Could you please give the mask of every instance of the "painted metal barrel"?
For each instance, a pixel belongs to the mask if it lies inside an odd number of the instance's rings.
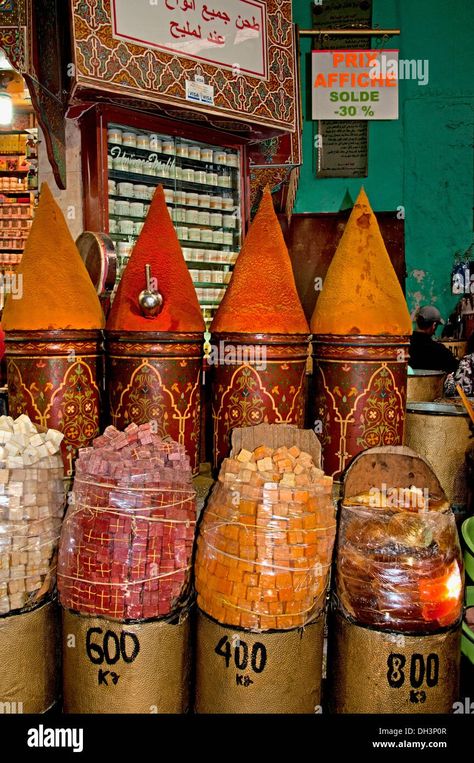
[[[213,335],[210,355],[208,361],[212,371],[213,466],[216,470],[221,462],[230,453],[230,435],[234,428],[269,423],[293,424],[301,428],[305,426],[306,398],[305,376],[308,353],[308,337],[299,335],[291,336],[284,335],[229,333]]]
[[[199,459],[201,424],[201,376],[203,360],[203,335],[199,333],[134,332],[106,331],[106,357],[108,386],[108,420],[121,430],[133,422],[138,424],[155,421],[159,436],[168,436],[185,446],[194,472],[199,471]]]
[[[408,375],[407,380],[407,401],[422,401],[431,402],[438,398],[443,396],[443,387],[446,374],[444,371],[415,369],[413,373]]]
[[[405,444],[427,459],[430,463],[455,513],[460,515],[459,519],[464,518],[467,510],[468,486],[468,467],[466,457],[472,446],[470,438],[469,417],[461,403],[449,403],[445,401],[440,403],[409,402],[407,406]]]
[[[14,418],[24,413],[36,424],[61,431],[64,435],[61,449],[67,477],[72,475],[74,462],[78,449],[89,445],[100,432],[101,396],[103,380],[103,355],[102,332],[98,330],[56,330],[52,331],[11,331],[6,338],[7,376],[10,415]]]
[[[314,339],[313,389],[310,394],[315,422],[315,429],[322,446],[322,463],[325,473],[338,479],[353,458],[364,449],[378,446],[401,445],[403,441],[407,382],[408,336],[350,336],[316,335]]]

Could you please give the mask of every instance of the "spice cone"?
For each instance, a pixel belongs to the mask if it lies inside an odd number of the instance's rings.
[[[119,285],[107,323],[107,330],[112,331],[202,332],[206,329],[193,283],[185,262],[182,252],[166,203],[162,186],[159,185],[156,190],[143,228],[135,245]],[[138,300],[140,292],[146,288],[145,264],[150,264],[152,277],[157,280],[157,287],[164,300],[161,312],[154,318],[145,317],[141,311]]]
[[[309,329],[297,291],[289,255],[277,217],[274,210],[271,192],[266,186],[258,211],[254,219],[237,260],[229,286],[211,324],[211,332],[216,333],[226,332],[282,334],[309,334]]]
[[[329,269],[311,320],[311,332],[318,335],[384,335],[405,336],[412,334],[412,323],[401,287],[386,249],[376,218],[365,192],[362,187]]]
[[[16,271],[19,293],[7,298],[2,320],[4,331],[31,330],[99,329],[104,326],[104,317],[100,303],[88,273],[72,238],[62,212],[53,197],[47,184],[43,182],[38,206],[25,247],[21,262]]]

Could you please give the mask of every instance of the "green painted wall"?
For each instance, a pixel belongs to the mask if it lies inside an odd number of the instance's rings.
[[[301,38],[302,57],[301,61],[304,128],[303,144],[304,160],[295,208],[295,212],[331,212],[339,210],[347,189],[354,200],[363,182],[375,211],[392,211],[405,206],[407,281],[407,300],[412,313],[419,304],[435,302],[446,317],[456,302],[450,291],[450,277],[454,252],[459,249],[464,252],[473,241],[473,128],[474,82],[473,52],[474,46],[474,1],[468,0],[374,0],[373,22],[381,27],[401,28],[400,38],[392,38],[389,47],[400,47],[400,59],[429,59],[429,84],[421,87],[415,81],[400,81],[400,117],[398,121],[369,123],[369,176],[364,179],[317,179],[315,175],[315,159],[312,147],[315,125],[311,120],[309,92],[311,85],[308,72],[311,39]],[[293,0],[294,20],[302,28],[311,28],[311,0]]]

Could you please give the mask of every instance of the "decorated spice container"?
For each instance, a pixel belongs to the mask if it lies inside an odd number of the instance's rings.
[[[78,448],[87,446],[99,431],[103,360],[101,330],[104,324],[104,316],[95,290],[70,233],[63,215],[55,201],[48,186],[43,183],[40,198],[21,262],[16,271],[16,288],[7,298],[2,321],[6,336],[7,376],[10,413],[14,418],[25,412],[35,424],[59,430],[64,436],[61,447],[66,474],[71,475]]]
[[[236,427],[253,426],[262,423],[283,423],[304,426],[306,405],[305,384],[309,329],[297,292],[289,254],[274,209],[270,190],[266,187],[258,211],[242,247],[228,288],[211,325],[212,341],[209,363],[212,367],[213,389],[213,460],[215,469],[229,453],[231,430]]]
[[[368,447],[402,444],[404,432],[409,338],[412,332],[412,324],[403,293],[383,241],[377,221],[363,188],[356,202],[327,274],[311,320],[314,345],[314,370],[312,396],[313,411],[320,434],[324,471],[337,479],[354,456]]]
[[[199,465],[201,381],[204,323],[194,287],[181,250],[166,204],[162,187],[158,186],[143,227],[122,277],[106,325],[106,344],[108,379],[109,419],[119,429],[133,422],[139,424],[153,420],[158,434],[171,437],[186,448],[193,470],[197,472]]]

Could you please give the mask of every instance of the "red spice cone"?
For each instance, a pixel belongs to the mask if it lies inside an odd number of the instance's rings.
[[[211,331],[215,333],[224,332],[286,334],[309,334],[309,327],[297,292],[290,259],[280,226],[274,210],[270,188],[266,186],[260,205],[238,257],[229,286],[211,325]]]
[[[106,329],[124,331],[183,332],[204,332],[205,326],[193,283],[185,262],[175,230],[166,205],[163,189],[160,184],[156,190],[143,228],[135,245],[119,285],[107,322]],[[147,318],[142,314],[138,300],[140,292],[146,288],[145,264],[150,264],[152,277],[157,279],[158,289],[164,300],[161,312],[155,318]]]

